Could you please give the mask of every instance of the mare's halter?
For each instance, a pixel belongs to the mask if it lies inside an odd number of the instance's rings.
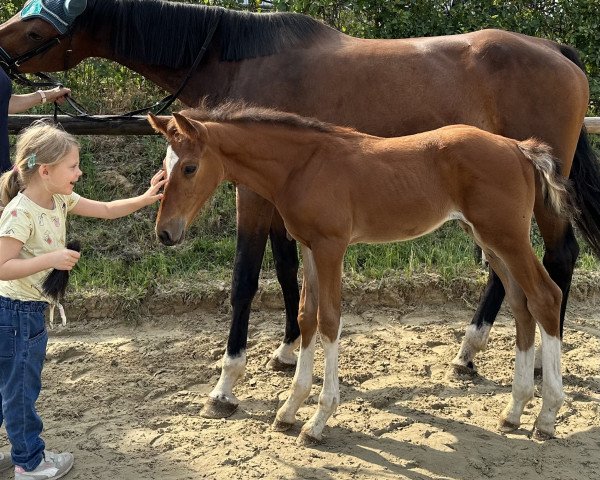
[[[77,113],[75,115],[62,111],[56,102],[54,114],[55,121],[59,111],[64,114],[90,121],[101,122],[118,119],[127,118],[147,112],[157,107],[155,115],[160,115],[176,100],[186,86],[202,60],[218,26],[224,9],[218,8],[216,16],[212,19],[208,33],[203,44],[186,76],[175,93],[169,95],[149,106],[118,115],[103,116],[102,118],[96,118],[70,96],[65,97],[67,101]],[[36,56],[44,53],[60,43],[64,38],[72,36],[72,26],[66,32],[48,40],[41,45],[13,58],[0,46],[0,66],[11,79],[22,85],[36,88],[43,87],[53,87],[62,86],[62,84],[45,73],[37,72],[33,74],[43,81],[35,82],[30,80],[18,71],[18,67],[25,62]],[[65,70],[68,65],[68,49],[65,58]]]

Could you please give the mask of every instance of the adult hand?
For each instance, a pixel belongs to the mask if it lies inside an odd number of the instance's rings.
[[[67,96],[70,95],[71,91],[69,88],[63,87],[56,87],[49,90],[42,90],[46,96],[47,102],[56,102],[60,104],[64,103]]]

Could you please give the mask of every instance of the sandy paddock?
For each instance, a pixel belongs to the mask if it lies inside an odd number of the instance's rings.
[[[538,392],[525,411],[523,428],[514,434],[500,434],[496,427],[498,415],[509,399],[514,361],[514,321],[504,313],[492,333],[489,348],[478,358],[479,378],[449,378],[446,368],[456,351],[472,312],[462,306],[413,307],[401,310],[378,308],[359,313],[345,313],[340,356],[341,405],[325,429],[325,444],[314,447],[299,447],[294,443],[301,426],[312,414],[321,384],[322,352],[317,350],[315,385],[308,403],[300,409],[296,426],[288,433],[277,433],[270,429],[277,408],[286,397],[292,374],[270,371],[265,364],[282,336],[283,316],[278,310],[263,310],[252,313],[247,374],[235,391],[241,402],[239,410],[226,420],[205,419],[198,415],[207,394],[216,383],[230,316],[226,312],[199,310],[178,315],[143,318],[134,326],[125,326],[118,320],[72,320],[69,326],[51,333],[39,410],[45,421],[45,438],[49,448],[71,450],[76,456],[76,465],[68,478],[105,480],[136,479],[166,480],[207,478],[226,479],[389,479],[600,479],[600,310],[589,305],[571,309],[564,342],[563,369],[567,400],[559,413],[556,439],[541,443],[527,437],[541,403]],[[2,429],[0,447],[8,444]]]

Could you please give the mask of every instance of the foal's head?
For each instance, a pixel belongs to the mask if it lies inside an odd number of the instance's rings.
[[[168,181],[160,207],[156,223],[156,233],[161,242],[166,245],[175,245],[183,240],[185,231],[205,203],[224,179],[224,171],[220,159],[207,147],[208,131],[202,123],[174,112],[173,117],[157,117],[151,114],[147,117],[153,128],[164,135],[170,144],[164,162],[164,167],[167,172]]]

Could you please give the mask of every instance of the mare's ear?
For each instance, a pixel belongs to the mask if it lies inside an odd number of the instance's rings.
[[[155,131],[162,134],[168,138],[167,127],[171,117],[167,116],[156,116],[152,113],[148,113],[147,120]]]
[[[178,113],[172,113],[179,131],[185,136],[190,139],[197,139],[202,141],[206,140],[208,136],[208,132],[205,126],[200,122],[189,118],[182,115]]]

